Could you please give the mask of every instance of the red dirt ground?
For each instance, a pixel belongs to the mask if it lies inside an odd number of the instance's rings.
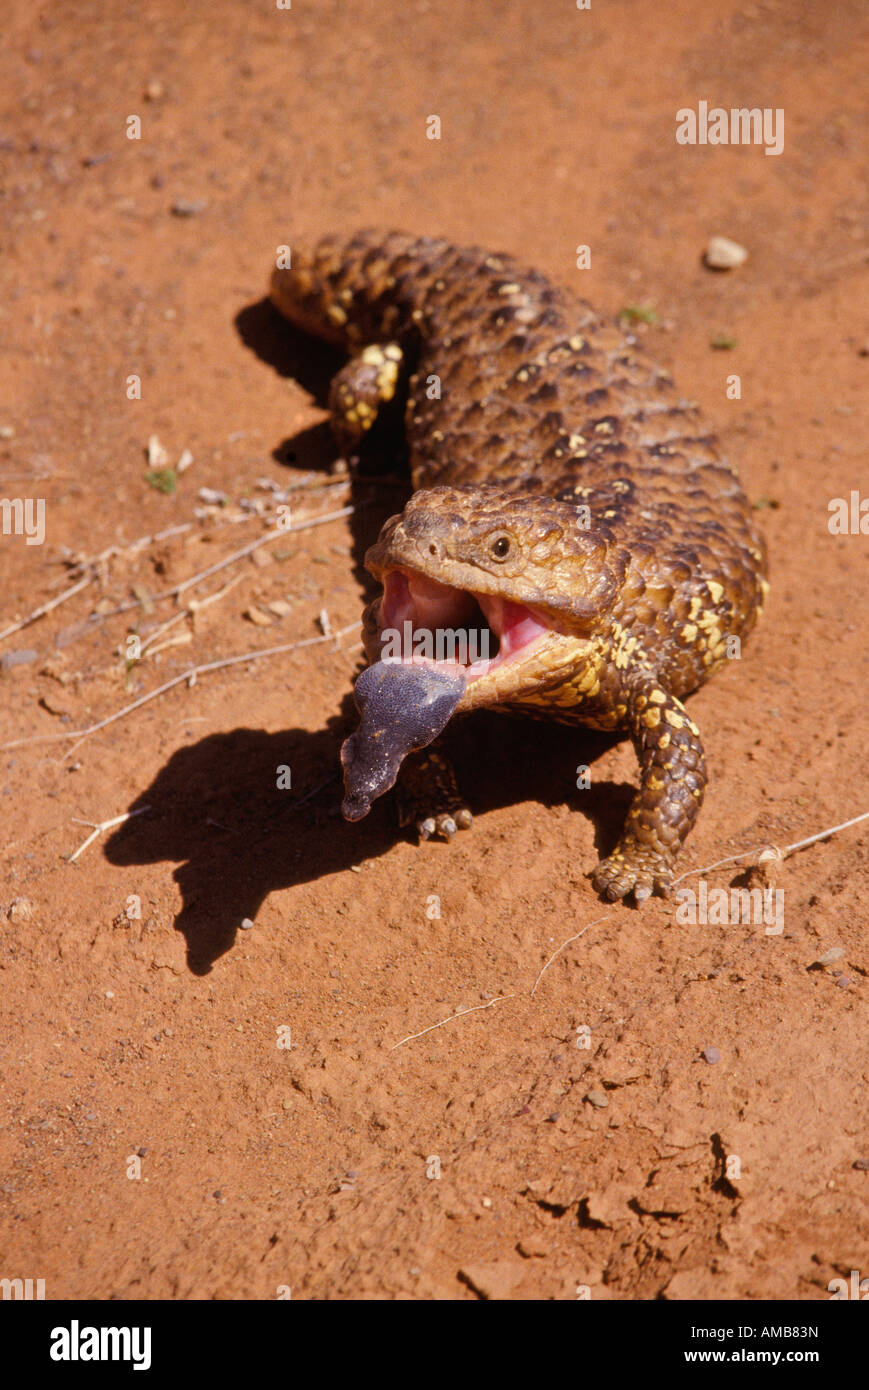
[[[604,1298],[826,1299],[829,1279],[867,1266],[867,847],[860,825],[797,853],[782,866],[786,929],[679,925],[672,903],[602,907],[585,876],[616,833],[637,775],[630,745],[516,721],[474,720],[454,735],[477,823],[453,845],[416,845],[396,827],[389,797],[356,827],[336,817],[338,743],[351,725],[356,636],[218,671],[176,688],[83,741],[30,741],[84,728],[199,663],[318,636],[321,609],[336,631],[357,622],[365,590],[358,557],[401,498],[394,485],[322,488],[334,459],[321,403],[333,355],[292,336],[261,301],[277,246],[374,223],[513,251],[609,312],[653,304],[659,319],[636,330],[712,420],[764,515],[774,582],[765,619],[743,656],[691,701],[711,762],[711,790],[682,867],[702,866],[762,843],[789,844],[866,811],[868,536],[829,534],[828,502],[866,484],[869,247],[865,5],[778,3],[569,4],[296,0],[290,11],[223,0],[184,9],[173,0],[54,7],[7,0],[0,107],[4,200],[0,351],[0,488],[4,497],[46,499],[45,545],[1,538],[2,628],[56,596],[81,573],[72,562],[188,522],[190,530],[101,562],[89,587],[0,644],[3,744],[2,756],[0,1275],[46,1278],[48,1298],[359,1298]],[[321,489],[298,492],[300,517],[357,503],[356,515],[293,535],[203,582],[197,598],[238,581],[222,598],[155,641],[183,640],[126,670],[122,645],[184,610],[149,599],[262,534],[265,523],[238,506],[313,475]],[[676,144],[675,111],[699,102],[784,109],[785,151]],[[149,436],[196,459],[169,496],[145,480]],[[749,248],[744,267],[716,274],[700,263],[709,235],[721,233]],[[146,805],[150,810],[68,860],[94,823]],[[290,606],[268,629],[244,615],[281,598]],[[196,518],[202,486],[226,492],[231,504]],[[575,790],[575,767],[592,763],[592,790]],[[278,765],[292,766],[292,790],[276,790]],[[479,1011],[394,1046],[458,1011]],[[592,247],[591,270],[576,269],[576,245]],[[425,138],[428,115],[442,117],[442,139]],[[725,396],[729,373],[742,377],[741,400]]]

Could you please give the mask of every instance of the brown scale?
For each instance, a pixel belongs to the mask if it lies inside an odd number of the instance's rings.
[[[630,336],[507,255],[454,247],[445,241],[368,231],[345,241],[330,237],[272,278],[275,305],[297,325],[346,348],[351,359],[332,384],[331,407],[337,438],[348,453],[361,445],[381,405],[407,389],[405,425],[414,493],[403,514],[388,521],[366,562],[377,579],[399,566],[456,590],[511,600],[532,610],[550,629],[540,645],[469,687],[458,709],[489,706],[629,733],[640,761],[641,785],[617,849],[593,871],[595,886],[611,900],[633,891],[638,902],[669,887],[678,850],[697,817],[706,779],[701,738],[680,700],[740,649],[761,611],[767,589],[765,546],[737,478],[691,404],[679,398],[668,373],[644,359]],[[399,784],[403,820],[448,837],[471,820],[441,752],[426,750],[407,759]],[[380,600],[363,617],[369,659],[379,656]],[[492,547],[499,536],[509,541],[506,561]]]

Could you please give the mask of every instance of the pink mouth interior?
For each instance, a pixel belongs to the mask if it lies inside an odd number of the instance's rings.
[[[465,663],[437,658],[430,662],[442,669],[461,669],[469,682],[506,664],[549,630],[528,608],[499,597],[452,588],[413,570],[392,570],[385,575],[380,620],[381,631],[394,628],[404,635],[406,622],[412,623],[414,636],[421,632],[437,634],[446,630],[476,630],[480,637],[488,629],[489,659],[471,660],[473,650]],[[425,661],[425,657],[413,656],[412,651],[404,650],[402,660]],[[477,650],[485,650],[479,642]]]

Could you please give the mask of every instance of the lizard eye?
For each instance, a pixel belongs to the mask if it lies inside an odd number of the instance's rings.
[[[495,559],[501,560],[506,558],[510,550],[510,541],[508,537],[501,535],[491,544],[491,552]]]

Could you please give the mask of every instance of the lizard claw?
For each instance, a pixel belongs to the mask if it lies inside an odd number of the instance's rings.
[[[428,840],[437,836],[450,843],[459,829],[468,829],[472,823],[473,818],[470,811],[466,808],[462,808],[452,814],[448,813],[442,813],[422,819],[417,822],[417,830],[422,840]]]

